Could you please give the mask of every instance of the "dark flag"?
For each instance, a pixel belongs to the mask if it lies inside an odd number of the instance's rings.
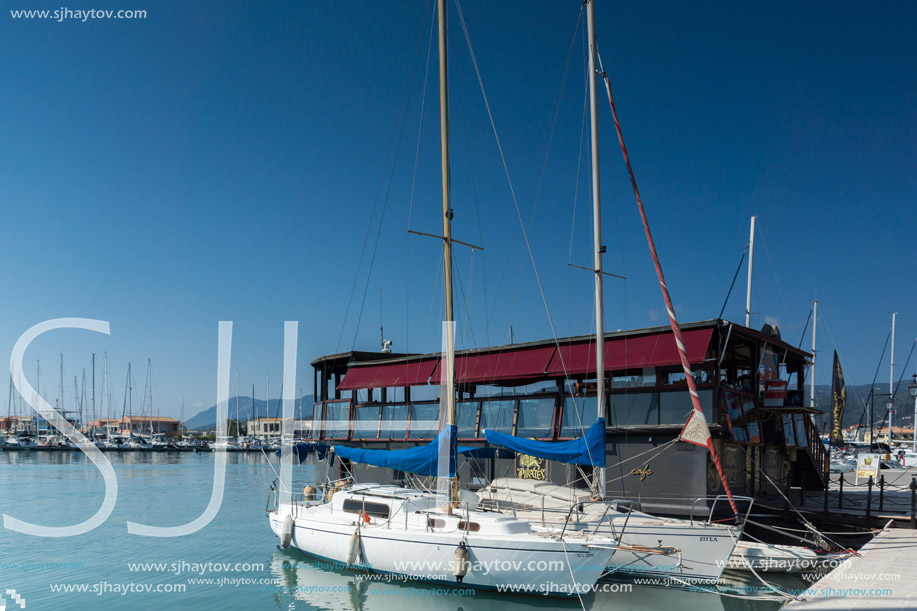
[[[842,431],[844,413],[846,401],[846,389],[843,375],[836,351],[835,350],[834,355],[832,382],[832,408],[830,444],[836,446],[844,446],[844,441]]]

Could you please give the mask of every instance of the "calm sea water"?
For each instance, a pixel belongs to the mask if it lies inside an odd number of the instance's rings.
[[[213,477],[213,453],[107,453],[119,479],[117,507],[105,523],[87,535],[65,538],[42,538],[0,529],[0,595],[5,596],[8,610],[19,609],[6,590],[15,590],[29,610],[264,609],[300,610],[317,609],[380,611],[422,608],[426,611],[466,610],[581,609],[580,601],[456,590],[373,579],[348,570],[331,570],[298,551],[280,549],[264,515],[269,486],[275,474],[262,454],[229,454],[224,501],[215,520],[193,535],[175,538],[153,538],[127,534],[126,520],[164,527],[182,524],[196,518],[209,502]],[[104,487],[99,471],[79,452],[0,452],[0,513],[38,524],[73,525],[91,516],[102,502]],[[740,599],[672,587],[640,585],[626,580],[607,584],[609,591],[583,597],[584,608],[644,611],[680,609],[714,611],[718,609],[764,611],[779,609],[781,602]],[[297,468],[297,487],[311,479],[311,467]],[[799,587],[803,584],[783,581],[783,586]]]

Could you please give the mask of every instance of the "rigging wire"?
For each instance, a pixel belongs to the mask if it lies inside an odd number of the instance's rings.
[[[461,85],[457,87],[464,134],[466,153],[468,160],[470,183],[480,244],[484,246],[484,240],[482,223],[471,152],[470,140]],[[482,278],[484,309],[484,340],[486,344],[490,344],[489,325],[489,319],[487,315],[487,304],[489,303],[487,295],[486,256],[482,253],[481,262],[482,266]],[[474,248],[471,248],[472,274],[473,275]],[[469,279],[469,300],[471,291],[471,279]],[[471,324],[469,312],[468,324]]]
[[[731,284],[719,314],[717,318],[722,319],[723,315],[736,282],[743,265],[745,257],[749,249],[749,243],[747,242],[742,254]]]
[[[890,386],[889,393],[892,398],[894,402],[894,397],[898,395],[898,390],[906,373],[907,373],[910,360],[913,354],[915,346],[917,346],[917,340],[912,345],[904,366],[901,371],[901,375],[894,389],[893,394]],[[894,408],[894,403],[891,408],[886,408],[885,414],[881,422],[878,430],[881,430],[888,418],[890,413]],[[893,432],[890,428],[889,433],[889,445],[890,447]]]
[[[383,187],[385,183],[385,178],[389,171],[389,164],[394,148],[394,159],[392,159],[392,175],[396,163],[408,107],[416,76],[417,69],[426,21],[432,11],[432,4],[424,17],[415,47],[415,55],[414,66],[406,84],[402,99],[402,108],[394,127],[374,200],[371,214],[364,237],[357,268],[343,319],[336,350],[339,351],[344,332],[357,285],[365,254]],[[379,232],[381,232],[382,221],[388,201],[388,191],[386,195],[379,221]],[[364,291],[360,315],[357,321],[357,332],[358,329],[369,281],[367,277],[366,287]],[[378,240],[378,231],[372,255],[374,261]],[[356,332],[352,343],[356,344]],[[391,177],[389,183],[389,191],[391,186]],[[371,274],[372,262],[369,269]]]
[[[886,338],[886,341],[879,359],[874,377],[870,385],[870,392],[864,405],[864,410],[858,423],[858,425],[862,424],[863,419],[866,414],[866,409],[869,409],[870,439],[872,439],[872,426],[874,423],[874,404],[869,402],[874,400],[875,383],[881,367],[885,352],[888,346],[889,340],[891,336],[890,330]]]
[[[813,308],[810,308],[804,328],[802,333],[800,339],[798,346],[801,350],[802,343],[804,340],[807,329],[809,323],[812,318]],[[817,325],[817,320],[816,323]]]
[[[824,312],[824,306],[822,306],[820,314],[820,318],[826,329],[827,330],[836,351],[838,346],[836,341],[831,331],[830,326]],[[865,407],[865,403],[860,397],[855,388],[852,385],[850,389],[854,397],[861,407]]]
[[[764,232],[758,229],[758,233],[765,248],[765,252],[768,258],[777,288],[784,306],[787,317],[787,321],[795,335],[797,330],[792,318],[783,289],[782,284],[779,279],[769,250]]]
[[[574,182],[573,207],[571,221],[570,240],[568,254],[568,335],[573,336],[572,322],[573,318],[573,296],[572,279],[573,269],[570,265],[573,261],[572,257],[576,223],[576,216],[582,165],[583,152],[585,148],[585,130],[587,113],[588,91],[588,69],[584,63],[584,81],[583,104],[578,152],[576,178]],[[587,51],[585,32],[582,37],[584,58]]]
[[[469,34],[459,0],[455,0],[459,18],[469,51],[492,129],[519,223],[521,231],[534,272],[539,292],[548,320],[552,335],[564,373],[564,378],[569,378],[567,368],[562,353],[559,349],[560,345],[557,336],[555,325],[547,303],[546,295],[540,274],[536,265],[531,244],[512,181],[493,115],[486,93],[477,60],[471,43]],[[590,460],[594,461],[590,452]],[[577,414],[579,410],[574,410]]]
[[[535,199],[528,224],[533,223],[538,201],[541,185],[548,159],[564,90],[573,50],[578,36],[583,13],[582,6],[573,31],[573,35],[555,105],[554,117],[549,134],[546,139],[546,148]],[[497,144],[508,180],[509,176],[499,139],[478,67],[462,12],[458,0],[456,0],[456,4],[476,73],[479,85],[491,123]],[[511,319],[524,259],[520,258],[509,306],[506,327]],[[489,320],[493,317],[496,310],[497,298],[504,283],[504,279],[511,262],[511,257],[507,257],[502,270],[498,287],[497,294],[494,299],[494,304],[486,319]],[[515,226],[508,250],[512,253],[521,227]],[[513,201],[518,209],[518,204],[513,186],[510,181],[510,189]],[[521,226],[521,213],[518,212]]]
[[[627,290],[627,271],[622,226],[614,179],[612,156],[609,156],[609,179],[611,196],[617,229],[621,259],[622,302],[623,328],[628,329]],[[609,384],[609,397],[608,406],[614,423],[618,422],[615,403],[613,400],[614,392],[613,384]],[[621,340],[624,363],[628,363],[628,352],[629,338],[626,334]],[[624,437],[625,445],[629,440],[629,434],[628,429],[624,429]],[[623,395],[628,395],[630,388],[627,384],[623,390]],[[621,471],[621,489],[624,494],[623,470]]]
[[[428,83],[433,36],[435,21],[431,19],[428,45],[419,115],[419,120],[415,150],[415,157],[413,168],[407,222],[407,228],[411,227],[414,200],[421,139],[422,138],[425,103]],[[406,245],[405,312],[405,352],[410,352],[410,292],[411,234],[406,234],[405,239]]]
[[[411,96],[416,80],[417,68],[419,64],[420,52],[423,35],[418,35],[414,68],[411,75],[410,85],[405,97],[402,118],[393,160],[376,234],[365,283],[364,290],[351,349],[356,345],[357,338],[373,269],[386,210],[394,178],[397,161],[407,120],[407,112]]]

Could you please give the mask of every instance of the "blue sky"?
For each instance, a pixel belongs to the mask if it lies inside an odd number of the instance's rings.
[[[310,360],[323,353],[378,346],[380,317],[396,351],[437,350],[442,303],[438,242],[405,231],[440,231],[438,121],[435,57],[427,64],[430,2],[132,3],[98,1],[94,8],[145,8],[147,19],[55,22],[2,17],[0,36],[0,178],[3,315],[0,319],[0,353],[8,354],[20,333],[41,320],[75,315],[111,321],[112,337],[66,331],[37,340],[27,355],[27,372],[41,359],[42,387],[54,400],[61,352],[68,384],[88,366],[90,353],[108,351],[115,406],[122,402],[128,360],[142,391],[146,359],[153,361],[155,403],[162,414],[177,415],[183,398],[190,414],[215,402],[217,320],[234,320],[233,369],[239,369],[242,392],[280,393],[283,320],[299,320],[299,384],[311,392]],[[917,44],[911,32],[917,13],[914,3],[749,3],[601,2],[596,5],[599,43],[672,296],[683,322],[717,316],[746,242],[750,214],[759,215],[753,326],[775,320],[790,343],[799,343],[812,298],[820,299],[818,384],[830,381],[830,350],[839,350],[849,383],[868,383],[875,371],[893,311],[899,312],[897,361],[902,364],[917,334],[913,274],[917,151]],[[592,326],[591,276],[567,264],[590,265],[591,241],[586,157],[579,163],[585,75],[578,2],[465,2],[464,14],[557,333],[588,333]],[[451,22],[453,199],[455,237],[485,246],[484,254],[456,250],[460,344],[469,347],[508,341],[510,324],[518,341],[550,337],[551,329],[521,237],[516,213],[453,4]],[[606,327],[611,329],[663,324],[662,302],[603,96],[600,100],[606,269],[629,278],[606,283]],[[744,270],[724,316],[743,321]],[[59,4],[28,0],[9,8],[59,8]]]

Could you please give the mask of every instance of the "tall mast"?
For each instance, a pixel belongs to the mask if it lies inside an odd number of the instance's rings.
[[[63,361],[63,356],[61,352],[60,357],[60,361],[59,398],[58,409],[63,411],[64,407],[64,394]]]
[[[452,246],[451,223],[453,216],[451,205],[451,184],[449,154],[448,64],[447,53],[447,14],[444,0],[437,0],[438,28],[440,114],[442,193],[444,278],[445,323],[447,338],[447,348],[451,353],[454,348],[453,278],[452,261]],[[456,424],[456,409],[454,379],[454,370],[445,372],[446,425]],[[450,484],[450,509],[458,500],[458,481],[456,476],[452,476]],[[452,362],[451,354],[446,362]]]
[[[150,432],[151,438],[154,433],[153,426],[153,395],[152,386],[151,363],[151,359],[148,359],[147,384],[149,388],[150,408],[150,414],[149,418]]]
[[[816,407],[815,402],[815,373],[816,349],[817,310],[818,302],[816,299],[813,303],[813,319],[812,342],[812,360],[810,376],[810,407],[814,409]]]
[[[108,371],[107,350],[103,354],[103,382],[102,386],[103,394],[102,396],[103,400],[106,404],[106,439],[110,431],[111,409],[111,385],[108,376]],[[107,402],[105,400],[107,395]]]
[[[594,274],[595,296],[596,346],[597,418],[603,418],[605,410],[604,326],[603,285],[603,256],[604,248],[602,244],[599,145],[597,87],[596,42],[594,0],[587,0],[587,33],[589,44],[589,89],[592,187],[593,215]],[[595,470],[594,494],[599,498],[605,498],[605,469],[598,466]]]
[[[755,228],[757,216],[752,216],[750,227],[749,250],[747,285],[746,305],[745,314],[745,326],[750,327],[751,304],[754,248]]]
[[[86,373],[84,368],[82,374],[82,383],[80,387],[78,400],[79,404],[79,424],[82,425],[83,421],[84,413],[84,409],[86,396]],[[77,379],[74,375],[74,384],[76,390],[77,384]]]
[[[91,386],[92,413],[92,419],[96,421],[96,407],[95,384],[95,353],[92,353],[91,374],[92,381]],[[94,430],[93,435],[94,437]]]
[[[33,406],[37,406],[39,397],[42,393],[40,383],[40,358],[37,361],[37,370],[36,387],[35,392],[33,398]],[[40,423],[39,419],[37,417],[33,417],[33,422],[35,423],[34,432],[37,436],[38,432],[38,427]],[[44,392],[45,396],[47,396],[47,392]]]
[[[438,33],[439,65],[440,79],[439,83],[440,103],[441,151],[443,229],[444,243],[445,311],[445,321],[453,322],[452,253],[451,221],[454,214],[451,208],[451,183],[449,157],[449,121],[448,98],[448,70],[447,51],[446,12],[444,0],[438,0]]]
[[[133,433],[132,410],[132,395],[131,364],[129,361],[128,370],[128,375],[127,373],[128,381],[128,424],[130,432]]]
[[[891,342],[890,374],[889,391],[889,404],[888,427],[888,440],[889,448],[891,447],[893,431],[894,397],[894,370],[895,340],[896,312],[892,312]]]

